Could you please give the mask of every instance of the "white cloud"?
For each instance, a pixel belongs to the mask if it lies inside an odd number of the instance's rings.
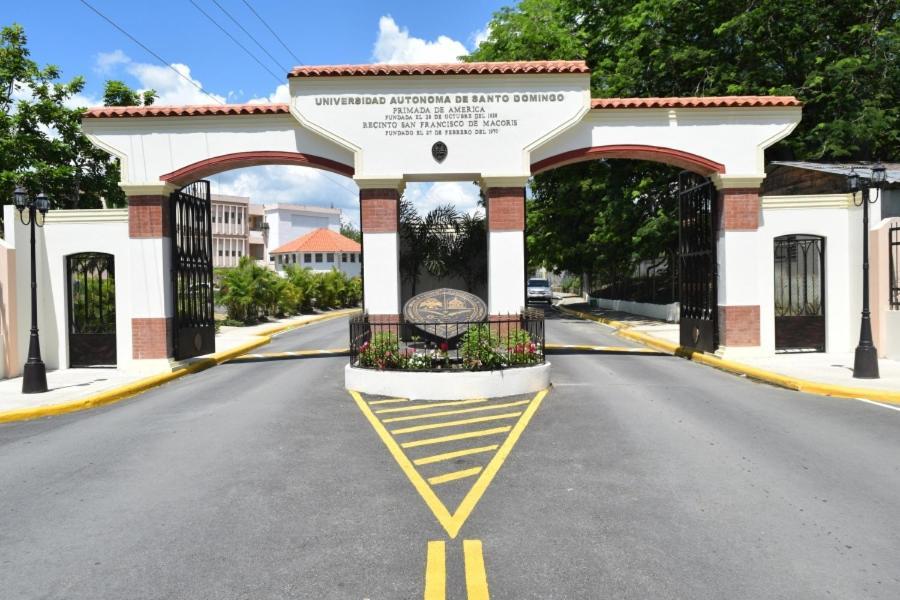
[[[277,86],[276,90],[271,95],[264,97],[255,97],[247,101],[247,103],[252,104],[284,103],[290,103],[290,94],[288,84],[282,84]]]
[[[170,67],[132,62],[127,67],[128,72],[138,80],[140,90],[153,89],[158,93],[157,105],[206,105],[216,103],[206,94],[200,91],[197,86],[202,87],[202,82],[192,77],[190,68],[186,64],[174,63]],[[220,102],[225,102],[225,97],[218,94],[210,94]]]
[[[345,216],[359,227],[359,199],[358,188],[350,178],[308,167],[292,166],[277,166],[273,165],[238,169],[210,177],[212,192],[250,197],[251,202],[259,204],[279,203],[296,204],[306,204],[315,206],[340,208]]]
[[[101,74],[107,74],[114,70],[117,66],[130,63],[131,59],[119,48],[111,52],[102,52],[97,55],[95,66],[95,71]]]
[[[477,49],[480,44],[488,39],[489,39],[491,32],[490,27],[490,23],[481,30],[476,32],[473,36],[473,49]]]
[[[408,29],[399,27],[391,16],[387,15],[381,17],[379,21],[379,31],[373,50],[373,59],[379,63],[438,63],[459,62],[459,57],[468,54],[468,49],[460,42],[446,36],[441,35],[434,42],[410,36]]]
[[[439,182],[435,183],[411,183],[406,186],[405,197],[412,202],[418,213],[422,215],[439,206],[451,204],[461,213],[473,213],[481,209],[478,205],[479,197],[479,187],[472,182]]]

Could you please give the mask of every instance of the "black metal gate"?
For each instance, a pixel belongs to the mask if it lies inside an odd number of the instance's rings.
[[[891,227],[889,231],[889,287],[889,305],[891,310],[900,310],[900,225],[896,225]]]
[[[716,231],[716,189],[709,179],[685,171],[679,175],[679,258],[678,262],[680,317],[680,345],[713,352],[718,347],[718,330]]]
[[[169,219],[172,255],[172,289],[174,304],[173,348],[175,358],[179,360],[210,353],[215,351],[215,332],[213,308],[212,237],[209,181],[197,181],[173,193],[171,198]]]
[[[824,352],[826,343],[825,304],[825,241],[823,237],[807,235],[786,235],[774,239],[774,287],[775,343],[776,350],[813,351]]]
[[[114,256],[103,253],[79,253],[66,257],[67,273],[68,338],[70,367],[115,366],[117,362],[116,341],[115,280]]]

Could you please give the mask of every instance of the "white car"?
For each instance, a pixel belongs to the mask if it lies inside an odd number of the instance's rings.
[[[552,299],[552,293],[549,282],[547,279],[532,278],[528,280],[527,287],[527,300],[530,302],[542,302],[551,303]]]

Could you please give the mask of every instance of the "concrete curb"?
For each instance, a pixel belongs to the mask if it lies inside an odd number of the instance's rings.
[[[282,324],[263,330],[248,341],[230,349],[195,359],[191,359],[189,363],[178,367],[170,372],[150,376],[134,382],[99,392],[83,398],[57,404],[24,408],[0,412],[0,423],[29,420],[37,418],[85,410],[117,402],[138,394],[189,374],[196,373],[229,361],[254,349],[269,343],[274,335],[316,323],[341,317],[356,313],[360,309],[348,309],[317,316],[301,323]]]
[[[642,332],[634,331],[629,324],[557,305],[558,310],[563,313],[604,324],[614,328],[620,336],[686,359],[722,370],[795,391],[835,397],[869,400],[889,404],[900,404],[900,392],[860,388],[855,388],[806,380],[784,375],[725,359],[687,347],[654,337]]]

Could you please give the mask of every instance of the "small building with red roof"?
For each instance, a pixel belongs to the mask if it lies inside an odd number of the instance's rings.
[[[334,268],[351,277],[361,275],[361,244],[328,228],[318,228],[278,247],[270,251],[276,271],[282,272],[289,264],[319,272],[326,272]]]

